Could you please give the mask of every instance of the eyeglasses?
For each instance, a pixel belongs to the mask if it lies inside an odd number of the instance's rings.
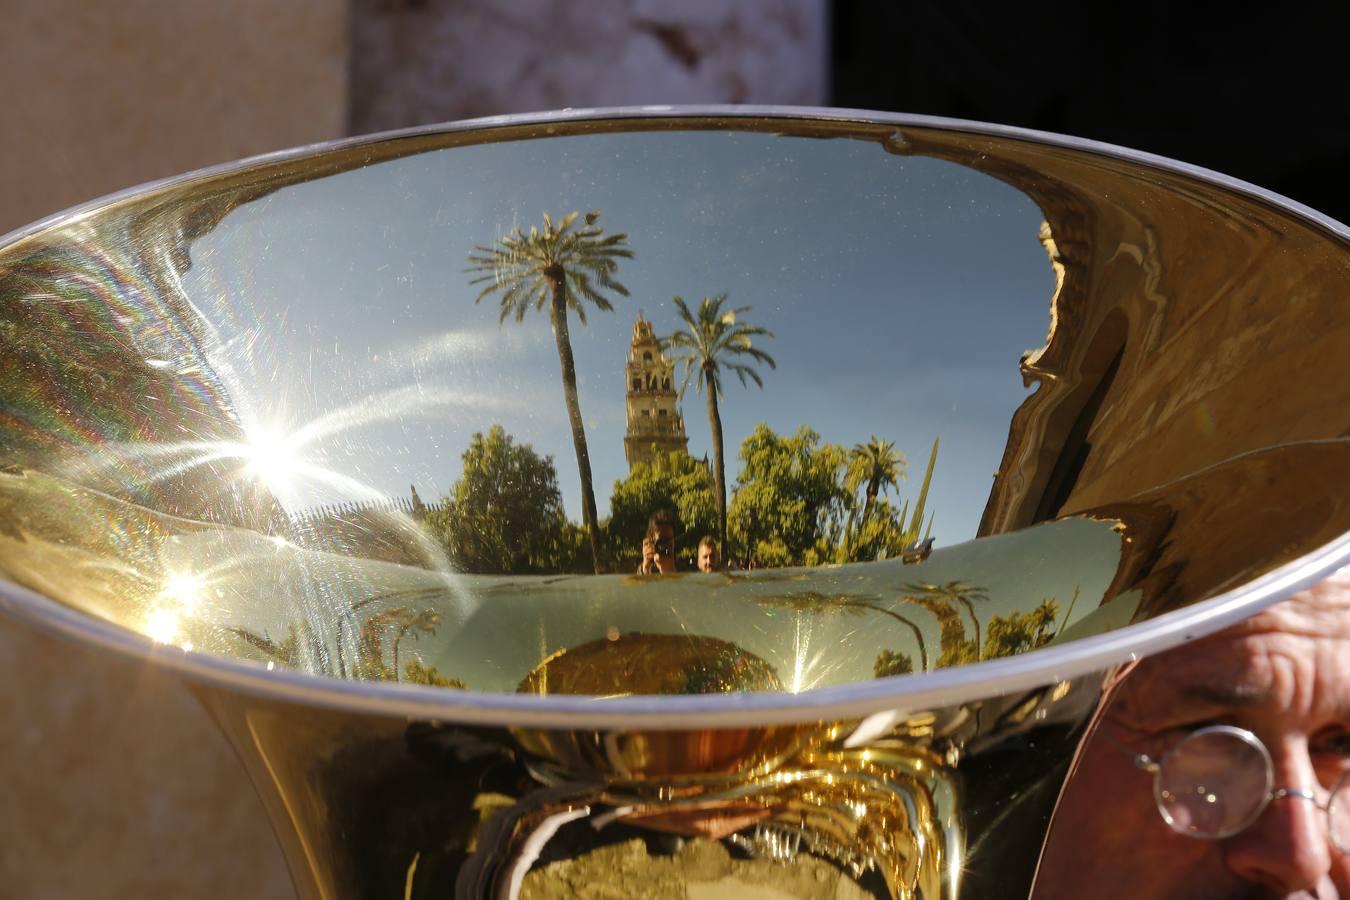
[[[1132,756],[1135,767],[1154,776],[1153,794],[1161,818],[1177,833],[1193,837],[1216,840],[1237,835],[1255,822],[1274,799],[1304,799],[1326,814],[1329,839],[1341,853],[1350,853],[1350,771],[1341,777],[1331,789],[1326,804],[1319,803],[1313,791],[1300,788],[1274,788],[1273,764],[1268,750],[1252,732],[1232,726],[1218,725],[1198,728],[1156,761],[1147,754],[1134,753],[1113,738],[1109,738]]]

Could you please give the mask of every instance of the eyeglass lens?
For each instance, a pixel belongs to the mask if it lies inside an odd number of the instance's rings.
[[[1164,756],[1155,779],[1155,799],[1164,819],[1176,831],[1198,837],[1223,838],[1240,832],[1259,816],[1269,801],[1273,787],[1271,765],[1265,749],[1258,743],[1243,737],[1237,730],[1217,729],[1194,732]],[[1326,808],[1331,839],[1341,852],[1350,852],[1350,778],[1350,774],[1335,785]],[[1292,797],[1282,802],[1310,802],[1298,797]]]
[[[1328,805],[1328,817],[1332,840],[1341,853],[1350,854],[1350,773],[1346,773],[1333,790]]]

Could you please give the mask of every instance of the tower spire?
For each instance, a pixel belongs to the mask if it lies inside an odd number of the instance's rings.
[[[640,310],[633,327],[631,347],[626,365],[627,429],[625,440],[625,457],[631,469],[640,462],[650,462],[654,455],[678,451],[687,452],[687,438],[675,388],[674,364],[666,360],[652,326]]]

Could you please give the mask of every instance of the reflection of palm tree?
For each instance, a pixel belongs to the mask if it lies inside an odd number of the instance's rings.
[[[937,620],[939,631],[940,654],[937,663],[940,668],[960,664],[974,656],[973,648],[966,639],[965,628],[960,615],[947,600],[921,594],[904,596],[900,602],[914,605],[926,610]]]
[[[861,518],[856,529],[848,539],[851,545],[868,521],[878,495],[890,487],[896,487],[905,476],[906,460],[903,454],[894,449],[894,442],[881,440],[873,434],[868,443],[855,445],[850,452],[845,485],[852,496],[860,484],[866,483],[865,500]]]
[[[577,228],[578,213],[573,211],[556,223],[545,213],[543,230],[532,227],[527,235],[518,227],[491,247],[478,246],[469,257],[470,271],[483,273],[470,284],[486,283],[475,302],[495,292],[499,294],[501,323],[511,316],[520,322],[528,310],[548,307],[561,367],[565,403],[572,432],[581,483],[583,519],[589,534],[595,572],[601,571],[598,525],[589,456],[577,391],[575,364],[569,335],[567,313],[573,311],[583,326],[586,322],[584,300],[607,312],[613,309],[603,290],[627,296],[628,290],[614,279],[619,259],[633,258],[625,233],[606,235],[597,223],[600,212],[589,212]]]
[[[288,636],[280,642],[274,642],[265,634],[261,635],[243,628],[227,627],[225,630],[236,635],[272,659],[290,668],[300,668],[300,649],[299,645],[301,629],[308,636],[310,632],[307,626],[291,623],[288,627]]]
[[[762,606],[810,612],[861,615],[868,611],[883,614],[905,625],[912,631],[919,650],[921,671],[928,671],[928,658],[925,639],[921,630],[912,620],[879,604],[879,598],[872,595],[860,595],[842,594],[828,595],[813,591],[804,591],[793,594],[770,596],[756,598],[755,602]]]
[[[750,306],[722,311],[728,296],[724,293],[713,298],[703,297],[696,316],[679,296],[672,298],[685,329],[677,331],[663,342],[664,348],[674,350],[671,360],[684,363],[684,379],[680,390],[681,396],[696,373],[698,391],[705,393],[713,448],[720,552],[727,558],[727,518],[723,438],[718,402],[722,389],[722,370],[726,369],[736,374],[744,387],[748,378],[762,388],[762,378],[752,364],[744,359],[776,368],[776,363],[770,355],[752,345],[752,338],[773,336],[767,329],[737,322],[738,316],[751,310]]]
[[[405,608],[404,615],[396,622],[397,632],[392,644],[392,663],[396,681],[401,671],[399,664],[400,645],[403,638],[411,631],[434,635],[436,628],[440,625],[441,617],[439,613],[430,609],[419,612],[414,612]]]
[[[963,581],[952,581],[941,585],[924,582],[903,585],[904,590],[918,594],[937,605],[946,604],[948,609],[952,603],[958,604],[965,609],[972,623],[974,635],[974,656],[977,661],[982,658],[981,626],[972,601],[987,602],[989,598],[984,589]],[[928,606],[927,602],[920,605]],[[936,610],[929,606],[937,615]],[[905,598],[915,600],[919,598]]]
[[[398,680],[400,644],[409,631],[434,635],[441,621],[441,614],[433,609],[414,610],[405,606],[385,609],[367,616],[357,635],[357,657],[350,672],[344,656],[346,615],[337,619],[333,636],[336,653],[336,667],[332,666],[323,643],[314,632],[308,619],[289,623],[287,638],[274,642],[265,633],[261,635],[241,627],[226,627],[227,631],[242,639],[274,661],[290,668],[303,668],[307,663],[323,674],[342,678],[353,677],[377,680]],[[384,592],[351,603],[347,616],[378,601],[386,601],[396,598],[419,598],[442,593],[439,587]],[[383,657],[384,638],[387,629],[396,632],[392,644],[392,668],[385,665]],[[302,652],[302,641],[307,647],[307,660]]]

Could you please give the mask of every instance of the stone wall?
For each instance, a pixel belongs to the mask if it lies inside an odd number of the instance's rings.
[[[417,0],[356,0],[353,7],[352,130],[357,133],[481,116],[572,107],[732,103],[824,105],[827,97],[827,10],[824,0],[686,0],[676,3],[653,0],[609,0],[587,3],[544,3],[533,0],[479,0],[451,3]]]

